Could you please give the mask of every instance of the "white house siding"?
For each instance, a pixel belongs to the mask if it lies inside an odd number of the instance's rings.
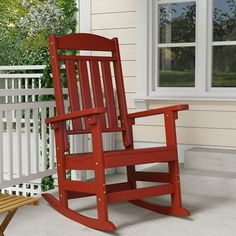
[[[184,111],[179,113],[179,118],[177,121],[177,133],[179,146],[182,151],[193,146],[203,146],[219,148],[236,148],[236,102],[232,101],[202,101],[198,100],[192,101],[178,101],[174,100],[164,101],[148,102],[149,108],[154,108],[181,103],[187,103],[191,106],[189,111]],[[136,111],[134,99],[135,95],[136,71],[136,0],[92,0],[92,32],[99,35],[111,38],[118,37],[120,42],[122,62],[128,107],[129,111],[132,112]],[[138,120],[134,129],[134,138],[137,146],[145,145],[146,146],[153,144],[161,144],[165,142],[165,136],[163,122],[163,117],[156,116]],[[182,152],[179,160],[183,160]],[[120,141],[120,137],[117,137],[117,141]]]

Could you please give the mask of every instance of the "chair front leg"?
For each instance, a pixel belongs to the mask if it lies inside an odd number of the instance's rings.
[[[101,126],[99,121],[91,124],[92,140],[92,144],[94,156],[95,168],[95,179],[97,187],[97,194],[96,192],[97,201],[98,219],[104,222],[108,222],[108,207],[106,195],[106,190],[105,169],[104,163],[103,148],[103,144]]]
[[[61,125],[59,128],[55,129],[56,150],[57,165],[58,183],[59,197],[60,201],[64,208],[68,208],[68,201],[67,192],[65,189],[64,182],[66,179],[65,156],[64,158],[64,148],[62,148],[66,145],[64,143],[65,141],[63,128],[64,130],[64,128],[62,124]]]
[[[167,147],[171,147],[175,149],[175,154],[176,156],[175,161],[172,161],[168,162],[168,166],[170,175],[170,181],[172,184],[174,189],[174,193],[171,196],[172,207],[176,208],[177,209],[182,208],[181,192],[180,183],[179,165],[178,162],[177,142],[176,137],[176,128],[175,121],[177,118],[177,112],[168,112],[164,114],[165,123],[166,137],[166,141]]]

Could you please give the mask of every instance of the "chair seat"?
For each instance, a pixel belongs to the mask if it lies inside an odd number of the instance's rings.
[[[166,162],[173,161],[177,160],[176,153],[176,149],[167,147],[153,147],[151,148],[142,148],[136,149],[122,150],[108,151],[104,152],[104,162],[105,168],[119,167],[124,166],[143,164],[153,163],[158,162]],[[93,153],[84,153],[80,154],[70,154],[66,155],[66,169],[76,169],[80,170],[87,169],[85,170],[91,169],[91,170],[95,168],[95,164],[93,158]]]

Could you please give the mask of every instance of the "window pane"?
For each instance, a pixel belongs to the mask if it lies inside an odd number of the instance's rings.
[[[236,87],[236,46],[214,46],[213,49],[213,73],[212,86],[215,87]]]
[[[174,48],[160,48],[159,55],[160,55],[159,60],[160,58],[159,77],[159,87],[194,87],[195,85],[195,48],[193,47],[178,47]]]
[[[165,4],[160,4],[159,7],[159,20],[160,30],[159,28],[160,36],[160,43],[171,43],[190,42],[194,42],[195,40],[195,27],[196,9],[195,2],[185,2],[181,3]]]
[[[214,30],[213,31],[213,40],[216,41],[231,41],[236,40],[236,1],[234,0],[214,0],[213,3],[214,4],[213,21]]]

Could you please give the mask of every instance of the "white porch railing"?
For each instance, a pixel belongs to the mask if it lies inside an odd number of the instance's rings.
[[[47,127],[44,122],[45,118],[54,115],[55,111],[54,101],[42,101],[39,99],[41,95],[53,95],[53,88],[41,88],[41,78],[44,66],[0,66],[0,189],[6,188],[14,185],[21,184],[56,173],[55,165],[54,136],[52,130]],[[80,136],[72,136],[70,143],[72,147],[73,152],[79,151],[84,152],[90,151],[91,145],[89,136],[82,137]],[[114,149],[115,143],[114,134],[106,134],[104,137],[104,149]],[[93,177],[93,172],[77,171],[72,171],[72,179],[85,179]],[[113,173],[114,170],[108,172]]]
[[[54,115],[54,101],[40,101],[39,96],[53,94],[53,89],[41,88],[41,77],[44,66],[0,66],[0,189],[14,185],[23,183],[46,176],[50,175],[55,173],[54,143],[54,139],[52,131],[48,130],[44,122],[45,118]]]

